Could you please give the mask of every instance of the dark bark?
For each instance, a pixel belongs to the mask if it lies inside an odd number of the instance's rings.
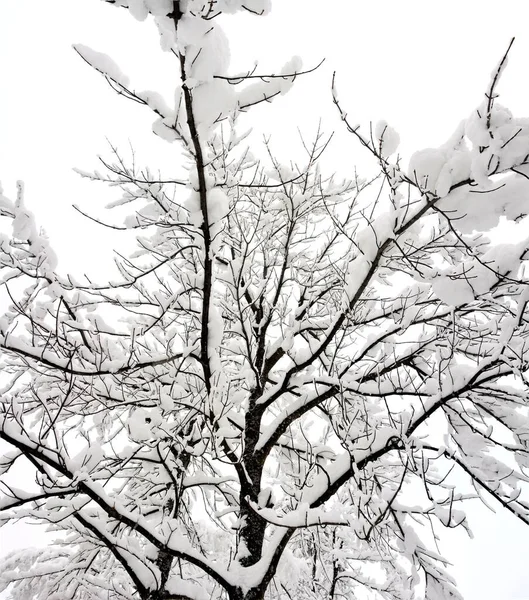
[[[241,520],[240,539],[246,546],[248,555],[241,558],[240,563],[244,566],[251,566],[261,559],[266,523],[250,506],[249,501],[257,502],[261,486],[261,480],[264,463],[264,456],[256,454],[255,449],[260,433],[262,410],[255,402],[260,392],[254,391],[249,400],[249,406],[245,423],[244,449],[242,459],[247,477],[241,482],[240,501],[240,514]]]
[[[160,551],[157,558],[156,565],[160,571],[160,583],[159,590],[164,590],[169,577],[174,558],[168,552]],[[155,600],[156,596],[152,598]]]
[[[257,588],[253,588],[245,593],[239,588],[230,600],[264,600],[265,596],[265,589]]]

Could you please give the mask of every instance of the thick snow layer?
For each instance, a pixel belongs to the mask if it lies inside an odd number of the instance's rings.
[[[209,600],[210,596],[201,586],[188,580],[184,580],[176,576],[172,576],[167,582],[166,587],[166,591],[177,596],[182,595],[193,600]]]
[[[278,77],[257,82],[249,85],[242,90],[238,96],[238,103],[241,108],[245,108],[266,99],[272,98],[277,95],[287,93],[293,84],[297,73],[302,69],[302,62],[300,57],[295,56],[283,66]]]
[[[380,121],[375,125],[374,134],[377,141],[377,148],[380,152],[382,157],[388,157],[397,151],[400,141],[400,137],[398,133],[384,121]]]
[[[181,53],[185,55],[186,73],[187,77],[198,82],[210,82],[215,75],[224,75],[230,61],[230,53],[228,41],[223,31],[217,26],[213,22],[199,18],[187,13],[180,20],[178,27],[178,46]]]
[[[127,87],[129,83],[128,77],[124,75],[116,63],[108,55],[96,51],[89,47],[82,44],[74,44],[74,48],[86,62],[98,71],[110,79],[123,86]]]
[[[133,17],[140,21],[144,21],[148,16],[149,10],[144,0],[128,0],[129,10]]]
[[[529,181],[524,175],[512,174],[498,181],[491,189],[483,190],[468,186],[454,191],[442,198],[438,205],[457,225],[458,230],[465,234],[473,231],[488,232],[496,226],[503,215],[508,221],[515,221],[522,216],[529,214]]]
[[[493,246],[478,259],[470,259],[461,263],[447,271],[436,276],[432,282],[432,290],[442,301],[451,306],[459,306],[473,301],[478,297],[490,291],[495,284],[505,276],[516,277],[520,266],[520,260],[527,246],[526,240],[518,243],[510,244],[501,244]]]
[[[144,408],[138,408],[132,411],[126,423],[129,432],[130,438],[136,441],[146,441],[154,438],[158,435],[157,428],[163,423],[163,418],[160,410],[157,408],[148,409]]]
[[[446,154],[440,149],[428,148],[415,152],[410,159],[408,175],[422,189],[436,193],[436,185],[442,170],[447,160]]]
[[[233,13],[239,10],[243,9],[256,13],[254,14],[267,15],[271,8],[271,0],[220,0],[218,3],[221,10],[227,13]]]
[[[192,89],[193,109],[194,115],[198,125],[200,134],[207,136],[211,127],[216,123],[228,116],[236,110],[237,106],[237,99],[234,87],[224,80],[214,79],[197,85]]]

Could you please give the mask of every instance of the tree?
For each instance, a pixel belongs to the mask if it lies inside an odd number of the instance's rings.
[[[2,285],[11,305],[0,321],[1,385],[0,439],[12,449],[2,457],[2,520],[34,518],[66,533],[47,549],[8,556],[0,580],[14,598],[215,599],[242,600],[348,598],[460,598],[444,559],[432,550],[434,525],[467,527],[462,501],[490,495],[525,523],[529,523],[529,506],[521,495],[528,465],[529,417],[526,399],[528,350],[525,198],[529,177],[529,121],[516,118],[497,103],[497,85],[508,54],[494,71],[484,102],[441,148],[418,151],[405,171],[397,154],[398,134],[382,121],[366,136],[350,124],[333,85],[334,100],[346,128],[375,159],[380,173],[373,179],[326,177],[318,163],[330,140],[319,131],[311,143],[303,139],[304,163],[284,165],[270,151],[265,163],[254,158],[237,126],[237,115],[286,91],[301,72],[299,60],[290,61],[279,74],[228,75],[228,46],[217,21],[222,12],[268,12],[267,0],[204,1],[106,0],[145,20],[151,14],[160,31],[163,50],[172,53],[181,75],[174,107],[153,92],[135,91],[111,59],[84,46],[75,47],[82,58],[104,76],[116,92],[156,113],[155,133],[184,150],[184,176],[167,179],[127,162],[114,146],[105,173],[83,173],[123,190],[113,207],[132,207],[121,226],[92,216],[103,225],[137,233],[137,251],[116,261],[121,278],[105,283],[59,276],[48,241],[25,206],[22,184],[15,202],[1,195],[0,215],[13,229],[0,240]],[[494,244],[488,234],[504,216],[511,224],[511,244]],[[30,464],[32,471],[21,490],[17,485]]]

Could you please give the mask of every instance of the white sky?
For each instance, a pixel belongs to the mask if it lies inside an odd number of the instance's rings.
[[[247,17],[225,20],[231,40],[234,72],[251,68],[257,57],[264,73],[278,69],[294,54],[300,55],[308,68],[327,58],[319,72],[300,80],[287,96],[248,115],[257,132],[272,132],[272,144],[281,159],[289,159],[298,127],[310,134],[321,116],[327,132],[337,128],[337,138],[328,163],[346,176],[365,160],[357,144],[340,129],[330,96],[330,76],[335,69],[341,98],[352,122],[368,125],[370,120],[386,119],[401,135],[403,156],[408,156],[415,150],[441,144],[480,101],[492,71],[513,36],[518,37],[500,88],[503,102],[520,117],[529,103],[527,75],[529,3],[524,0],[481,1],[381,0],[274,0],[272,16],[262,19]],[[27,202],[49,234],[64,269],[96,273],[110,257],[102,251],[116,245],[115,239],[85,224],[70,206],[74,203],[101,216],[103,189],[73,175],[72,167],[97,168],[97,153],[107,154],[106,138],[126,150],[129,139],[141,158],[152,167],[162,164],[167,170],[180,159],[177,149],[149,135],[153,117],[144,109],[117,97],[97,74],[91,71],[70,48],[76,41],[112,55],[138,89],[158,89],[170,97],[177,73],[175,62],[158,51],[157,35],[152,25],[136,22],[124,12],[97,0],[0,0],[0,177],[6,193],[13,195],[17,178],[26,182]],[[479,506],[471,512],[476,538],[471,542],[457,532],[444,540],[445,553],[455,562],[455,575],[467,600],[529,600],[529,531],[504,512],[496,516]],[[33,529],[0,530],[0,555],[13,545],[33,544]]]

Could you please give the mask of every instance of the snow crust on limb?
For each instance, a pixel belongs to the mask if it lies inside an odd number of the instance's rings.
[[[439,148],[428,148],[417,152],[411,157],[407,175],[423,189],[440,197],[446,196],[452,188],[466,181],[472,181],[484,192],[495,188],[493,176],[524,165],[526,161],[529,142],[529,119],[514,117],[511,111],[496,102],[494,87],[484,101],[466,120],[462,121],[448,141]],[[496,85],[496,78],[490,85]],[[499,73],[495,73],[494,78],[499,77]],[[508,194],[504,194],[504,198],[508,198]]]
[[[49,245],[49,241],[44,231],[38,228],[33,214],[26,206],[24,195],[24,185],[22,181],[17,181],[17,196],[14,202],[0,193],[0,216],[7,217],[10,221],[11,237],[0,232],[0,282],[5,284],[18,276],[21,271],[31,272],[34,276],[48,278],[50,284],[54,279],[54,272],[57,266],[57,257]]]
[[[183,58],[185,65],[185,87],[192,91],[194,119],[201,136],[207,137],[211,128],[239,110],[245,110],[258,103],[271,100],[276,96],[287,92],[301,68],[301,59],[297,56],[290,60],[278,74],[244,86],[240,92],[235,89],[237,84],[246,83],[246,75],[230,78],[227,72],[230,61],[229,43],[223,31],[214,18],[224,12],[229,14],[241,11],[248,11],[257,15],[264,15],[269,12],[270,2],[261,0],[211,2],[189,0],[175,3],[170,0],[119,0],[112,3],[127,8],[137,20],[145,20],[149,14],[153,16],[160,32],[161,45],[164,50],[175,52]],[[134,92],[127,90],[129,94],[142,100],[161,117],[154,123],[153,131],[167,141],[172,142],[189,133],[176,126],[178,122],[186,122],[185,110],[180,116],[177,109],[182,106],[181,90],[177,89],[173,106],[169,108],[154,92]],[[81,45],[75,45],[76,49],[86,61],[99,71],[120,85],[128,88],[128,80],[110,58]]]
[[[219,27],[206,20],[198,18],[191,13],[185,13],[178,23],[178,49],[185,56],[186,68],[186,86],[192,90],[193,98],[193,109],[202,134],[207,135],[209,128],[240,108],[245,109],[266,99],[270,99],[289,90],[302,65],[301,61],[297,56],[290,60],[275,77],[246,85],[242,91],[236,92],[234,84],[226,79],[216,77],[226,75],[230,60],[229,45],[225,35]],[[215,102],[210,101],[214,96]],[[244,82],[243,75],[240,82]]]
[[[259,15],[267,15],[271,9],[271,0],[224,0],[219,3],[219,9],[227,13],[233,13],[241,9],[252,12]]]
[[[448,305],[458,306],[472,302],[479,296],[487,293],[504,277],[517,273],[517,266],[528,247],[528,240],[516,244],[503,244],[495,245],[482,255],[479,260],[471,258],[448,270],[439,273],[433,278],[432,287],[435,294]]]
[[[475,231],[484,232],[489,232],[498,225],[502,216],[508,221],[516,222],[525,216],[528,210],[527,193],[529,189],[529,181],[526,176],[527,166],[516,167],[516,172],[506,178],[499,180],[495,186],[487,190],[485,196],[480,189],[469,190],[458,189],[451,192],[441,199],[438,205],[440,209],[449,214],[453,219],[457,219],[458,229],[464,234],[469,234]]]
[[[418,151],[413,154],[409,161],[408,174],[411,180],[415,182],[422,189],[440,196],[445,196],[454,184],[467,180],[470,176],[472,160],[472,153],[466,145],[464,132],[465,122],[463,120],[446,143],[439,148],[429,148]]]
[[[271,6],[270,0],[218,0],[213,3],[202,0],[181,0],[178,3],[178,9],[184,14],[189,13],[208,18],[222,13],[231,14],[241,11],[246,11],[251,12],[257,15],[265,15],[269,13]],[[174,11],[175,2],[172,0],[102,0],[111,3],[116,6],[127,8],[132,16],[139,21],[144,21],[150,14],[156,19],[158,25],[167,26],[166,18]]]
[[[183,595],[192,600],[209,600],[207,593],[201,586],[191,581],[182,579],[177,577],[171,577],[167,583],[166,588],[169,593],[182,596]]]
[[[400,141],[400,135],[391,127],[390,127],[386,121],[378,121],[375,127],[374,133],[381,156],[386,157],[390,156],[395,153],[398,148]]]
[[[107,55],[107,54],[96,51],[85,45],[77,43],[73,45],[76,52],[90,65],[99,72],[122,86],[127,87],[129,83],[129,78],[123,74],[121,70],[112,58]]]
[[[271,98],[279,94],[283,94],[287,93],[294,83],[297,74],[302,68],[302,61],[300,57],[296,56],[288,61],[281,70],[278,77],[276,77],[272,80],[267,80],[248,85],[245,89],[241,91],[238,97],[238,102],[241,107],[245,107],[250,106],[260,101],[263,97],[267,97]]]

